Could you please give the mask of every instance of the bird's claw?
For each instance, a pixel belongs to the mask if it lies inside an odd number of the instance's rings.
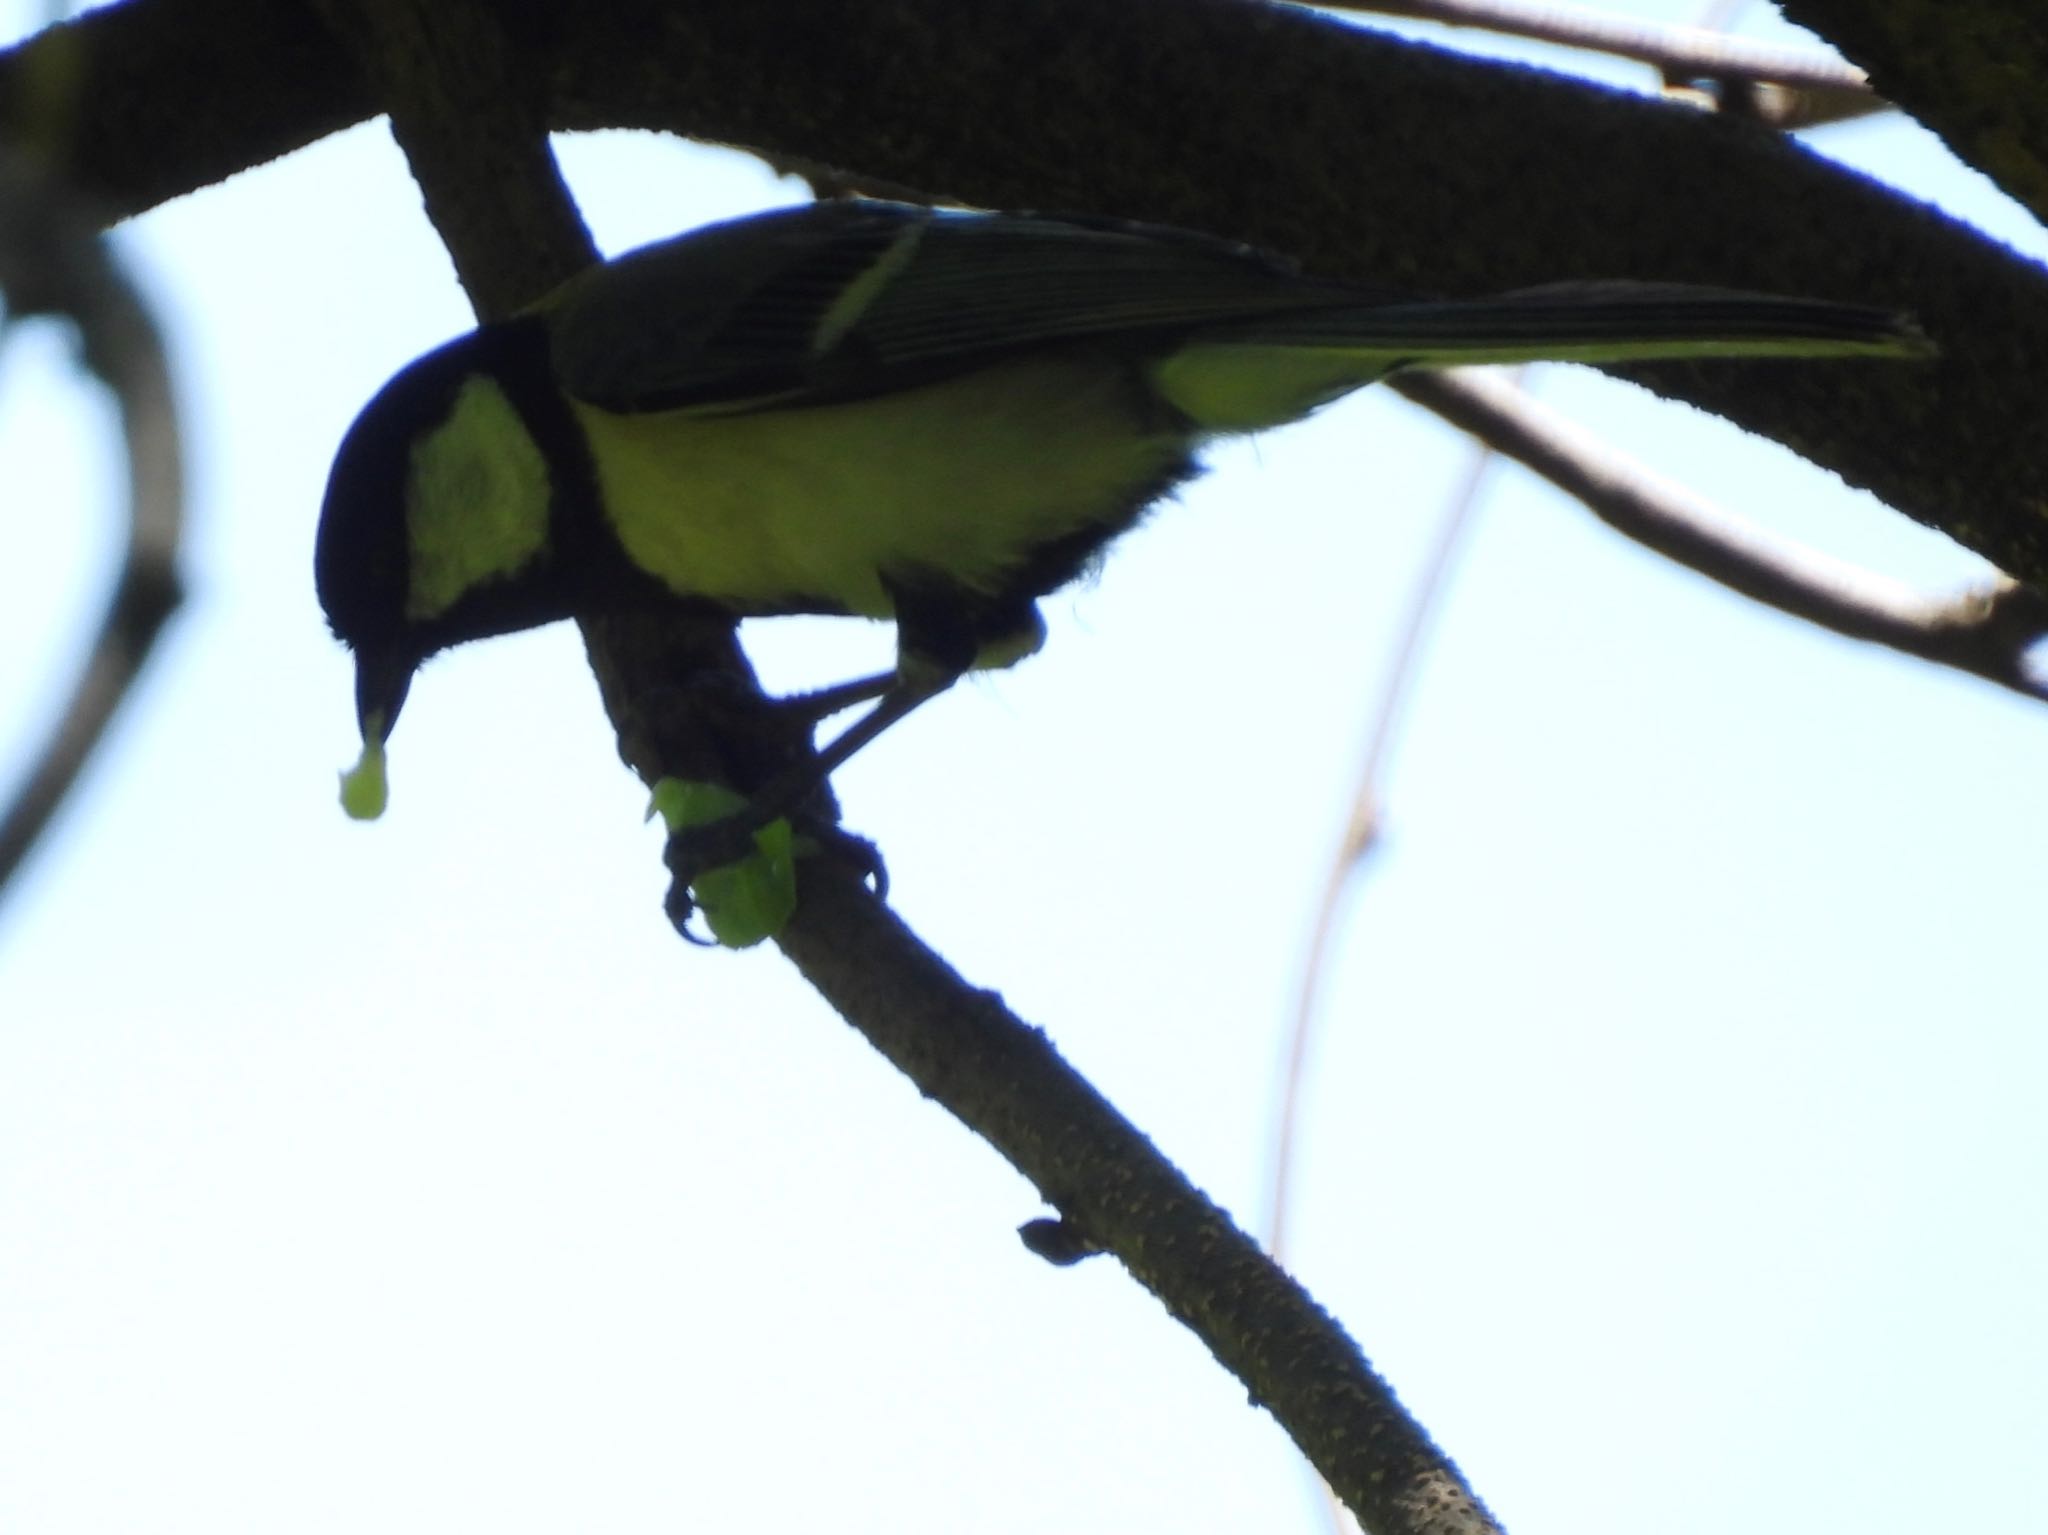
[[[875,844],[826,820],[803,812],[792,812],[763,823],[755,807],[746,806],[719,818],[672,829],[664,857],[673,878],[664,908],[679,936],[698,946],[746,947],[779,933],[796,906],[795,862],[823,854],[853,867],[878,897],[887,898],[888,880],[885,862]],[[709,937],[692,926],[692,919],[701,912]]]

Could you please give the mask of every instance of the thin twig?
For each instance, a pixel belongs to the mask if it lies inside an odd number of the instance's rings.
[[[18,155],[0,155],[0,282],[12,314],[63,314],[78,327],[82,360],[117,396],[129,472],[128,529],[124,560],[87,662],[58,723],[0,821],[0,894],[9,888],[13,876],[55,816],[136,680],[181,595],[177,566],[183,516],[182,454],[168,369],[160,334],[144,303],[96,232],[99,221],[41,170]]]
[[[1616,531],[1755,600],[1837,633],[1968,673],[2031,699],[2048,701],[2048,680],[2030,670],[2027,652],[2048,634],[2048,596],[2003,578],[1959,595],[1931,599],[1905,585],[1769,532],[1707,501],[1630,458],[1498,376],[1470,372],[1413,375],[1393,381],[1392,387],[1573,495]]]
[[[1344,890],[1379,841],[1383,769],[1418,674],[1424,642],[1438,611],[1455,561],[1463,546],[1495,456],[1487,445],[1475,442],[1461,480],[1438,520],[1434,539],[1411,585],[1409,599],[1369,733],[1345,828],[1331,859],[1303,967],[1280,1083],[1270,1164],[1265,1227],[1269,1252],[1283,1262],[1300,1093],[1310,1055],[1322,972]]]
[[[1514,0],[1318,0],[1320,8],[1408,17],[1456,27],[1472,27],[1625,58],[1650,65],[1674,80],[1745,78],[1799,88],[1868,93],[1870,88],[1865,72],[1823,52],[1762,44],[1700,27],[1658,24],[1562,4],[1527,4]]]
[[[1465,544],[1496,454],[1482,443],[1473,442],[1464,474],[1438,519],[1433,540],[1411,586],[1407,606],[1376,709],[1344,829],[1330,861],[1305,954],[1279,1082],[1268,1173],[1267,1246],[1275,1261],[1284,1263],[1301,1111],[1301,1093],[1317,1034],[1321,985],[1345,893],[1379,843],[1384,769],[1408,699],[1419,676],[1425,638],[1442,606],[1452,570]],[[1307,1466],[1330,1535],[1356,1527],[1326,1481]]]
[[[1885,110],[1863,71],[1821,51],[1760,44],[1705,27],[1658,24],[1570,5],[1524,3],[1520,0],[1313,0],[1318,8],[1417,19],[1453,27],[1470,27],[1636,61],[1655,68],[1669,87],[1703,83],[1744,89],[1748,114],[1782,128],[1807,127]]]

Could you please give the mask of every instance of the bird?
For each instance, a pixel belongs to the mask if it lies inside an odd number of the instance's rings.
[[[1650,281],[1573,281],[1483,297],[1424,297],[1312,276],[1280,255],[1179,228],[1098,218],[974,212],[848,199],[713,223],[591,266],[525,311],[478,327],[407,364],[370,400],[340,441],[320,513],[315,552],[316,591],[334,635],[353,653],[363,759],[343,783],[343,805],[361,819],[384,810],[384,750],[420,664],[453,645],[556,621],[681,602],[733,617],[828,613],[895,622],[894,671],[816,696],[870,704],[760,816],[779,812],[898,719],[970,671],[1017,663],[1045,639],[1037,601],[1080,575],[1149,510],[1196,474],[1205,443],[1283,425],[1400,370],[1531,360],[1896,357],[1929,350],[1912,320],[1886,308]]]

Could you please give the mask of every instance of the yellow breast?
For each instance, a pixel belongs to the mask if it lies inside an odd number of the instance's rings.
[[[893,612],[883,577],[887,573],[939,572],[973,591],[996,591],[1033,549],[1099,525],[1112,532],[1182,452],[1182,438],[1149,421],[1127,375],[1098,358],[1038,358],[895,394],[842,404],[715,415],[700,408],[624,415],[573,404],[592,450],[603,504],[623,547],[635,563],[679,593],[711,597],[743,610],[811,601],[879,619]]]

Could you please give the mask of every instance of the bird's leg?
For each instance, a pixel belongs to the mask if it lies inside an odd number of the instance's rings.
[[[699,874],[746,858],[755,851],[754,834],[783,816],[795,817],[828,777],[869,743],[977,666],[1007,665],[1036,649],[1044,637],[1043,621],[1028,596],[997,600],[966,593],[946,582],[889,581],[897,619],[899,660],[894,672],[782,700],[800,718],[821,719],[871,697],[873,705],[825,746],[788,764],[748,795],[745,807],[726,817],[680,832],[671,838],[667,861],[671,870],[685,886]]]
[[[802,763],[780,777],[790,780],[781,807],[770,811],[769,817],[795,807],[814,788],[864,747],[923,704],[952,686],[958,674],[932,674],[893,677],[870,709],[823,748],[812,762]],[[756,806],[774,799],[779,785],[773,781],[755,799]]]
[[[752,830],[798,808],[830,775],[894,724],[902,720],[922,704],[950,687],[955,677],[934,675],[909,678],[893,677],[872,707],[813,756],[791,765],[750,796],[749,810],[731,820],[744,820]]]
[[[796,717],[818,722],[854,706],[884,696],[898,681],[897,673],[892,670],[824,688],[786,695],[776,701],[776,707],[788,710]]]
[[[746,806],[734,814],[678,834],[671,842],[668,863],[680,882],[687,884],[697,874],[735,861],[751,853],[753,834],[779,818],[791,815],[843,764],[890,727],[950,686],[958,675],[918,668],[909,676],[892,676],[871,708],[822,749],[778,773],[750,795]],[[850,696],[827,714],[858,701]],[[866,679],[846,689],[865,687],[875,679]],[[847,690],[835,688],[824,692],[840,695]]]

